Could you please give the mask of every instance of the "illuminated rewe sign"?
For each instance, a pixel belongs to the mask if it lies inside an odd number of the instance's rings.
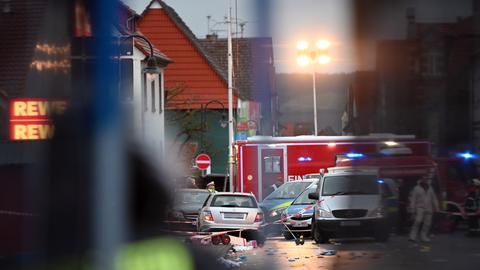
[[[19,99],[14,99],[10,100],[10,140],[42,140],[52,138],[54,131],[54,126],[50,117],[53,114],[62,114],[65,110],[67,106],[67,102],[63,100],[53,100],[41,98],[23,98]]]

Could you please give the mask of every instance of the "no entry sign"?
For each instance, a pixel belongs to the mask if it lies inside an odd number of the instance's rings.
[[[205,170],[209,168],[211,164],[211,160],[209,156],[206,154],[200,154],[196,157],[195,162],[196,166],[198,169]]]

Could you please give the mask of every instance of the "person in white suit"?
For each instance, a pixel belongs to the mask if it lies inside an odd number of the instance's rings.
[[[420,240],[424,242],[430,242],[428,235],[430,228],[432,220],[433,214],[439,210],[438,201],[433,188],[431,185],[431,177],[427,176],[419,180],[417,184],[413,190],[410,197],[410,210],[414,218],[415,218],[414,223],[411,229],[409,239],[416,242],[419,231],[421,224],[422,228],[420,234]]]

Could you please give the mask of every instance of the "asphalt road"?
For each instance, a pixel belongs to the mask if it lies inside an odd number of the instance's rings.
[[[473,270],[480,269],[480,238],[466,238],[462,231],[454,234],[444,234],[435,236],[430,244],[410,243],[405,236],[392,236],[387,243],[379,243],[366,239],[346,239],[326,245],[317,245],[308,239],[303,246],[296,246],[293,241],[287,241],[279,237],[269,239],[264,247],[237,253],[237,256],[245,256],[241,269],[277,269],[281,270],[294,268],[299,269],[333,269],[337,270],[352,269],[373,269],[392,270],[396,269],[421,270],[435,269],[458,270],[464,269]],[[318,255],[323,251],[333,250],[337,252],[334,256]]]

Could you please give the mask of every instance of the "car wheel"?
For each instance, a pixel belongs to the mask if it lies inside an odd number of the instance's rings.
[[[388,241],[389,237],[389,231],[387,227],[388,226],[383,226],[378,229],[375,234],[375,240],[378,242],[384,242]]]
[[[329,235],[325,232],[321,231],[316,221],[312,221],[312,233],[311,231],[312,239],[318,244],[323,244],[328,242],[329,240]]]

